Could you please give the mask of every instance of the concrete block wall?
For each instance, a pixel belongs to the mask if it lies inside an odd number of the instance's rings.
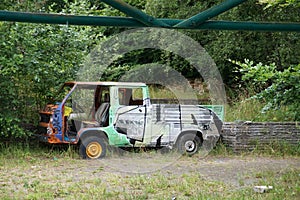
[[[261,146],[265,146],[273,142],[286,143],[293,145],[300,145],[300,123],[294,122],[236,122],[225,122],[223,125],[223,129],[221,135],[221,139],[222,143],[231,148],[236,152],[246,150],[252,150],[257,147],[257,145]]]

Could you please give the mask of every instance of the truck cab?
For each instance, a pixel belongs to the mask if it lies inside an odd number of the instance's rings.
[[[79,152],[83,158],[92,159],[103,158],[106,154],[108,144],[109,145],[120,147],[149,147],[158,148],[167,147],[171,149],[175,147],[182,153],[191,155],[197,152],[202,145],[207,141],[214,143],[218,140],[221,120],[212,110],[199,105],[161,104],[151,104],[150,96],[148,88],[145,83],[113,82],[66,82],[62,88],[56,101],[50,104],[46,105],[44,109],[40,111],[40,139],[45,142],[55,144],[76,144],[80,145]]]

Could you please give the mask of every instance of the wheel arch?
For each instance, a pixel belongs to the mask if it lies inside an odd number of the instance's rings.
[[[186,134],[194,134],[200,138],[202,144],[203,140],[203,133],[199,130],[185,130],[181,132],[177,137],[174,143],[175,147],[177,145],[181,137]]]
[[[89,137],[95,136],[94,137],[102,138],[107,142],[109,141],[108,136],[104,131],[100,130],[86,130],[82,132],[79,136],[79,143],[81,143],[81,141]]]

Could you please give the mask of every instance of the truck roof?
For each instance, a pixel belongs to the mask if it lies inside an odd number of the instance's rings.
[[[146,86],[146,84],[141,82],[111,82],[107,81],[91,82],[85,82],[69,81],[71,82],[66,82],[65,85],[95,85],[112,86],[135,86],[137,87],[142,86]]]

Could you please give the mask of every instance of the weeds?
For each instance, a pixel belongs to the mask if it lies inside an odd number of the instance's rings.
[[[225,145],[219,141],[216,146],[210,153],[210,155],[215,156],[223,156],[227,157],[229,156],[233,156],[234,154],[233,150]]]
[[[273,174],[269,172],[263,173],[258,178],[258,185],[272,185],[274,189],[267,193],[260,194],[253,191],[252,186],[243,187],[242,189],[235,189],[232,185],[227,185],[221,182],[205,180],[196,174],[184,174],[180,176],[170,175],[172,176],[165,176],[161,174],[151,175],[153,176],[137,175],[130,177],[113,176],[108,178],[106,182],[115,182],[117,186],[111,187],[111,185],[106,183],[98,183],[98,182],[86,184],[70,183],[69,185],[45,183],[39,181],[25,182],[22,188],[12,195],[16,198],[25,197],[25,199],[53,199],[57,198],[70,199],[89,199],[87,198],[97,199],[170,199],[174,198],[179,199],[262,199],[297,199],[300,194],[299,183],[300,185],[299,175],[300,171],[292,170],[279,174]],[[0,196],[5,199],[9,199],[13,196],[8,192],[4,191]]]
[[[7,144],[3,143],[0,147],[0,199],[115,199],[231,199],[300,199],[300,168],[287,168],[283,171],[258,171],[247,174],[246,181],[242,172],[236,172],[238,175],[237,180],[239,187],[227,183],[205,178],[201,174],[200,168],[195,168],[194,171],[176,173],[164,169],[154,173],[144,174],[127,174],[117,173],[108,170],[106,166],[112,165],[109,162],[116,158],[114,155],[104,164],[106,160],[101,160],[98,164],[91,168],[89,163],[92,162],[79,159],[76,147],[67,145],[65,146],[41,146],[38,144],[33,145],[28,143]],[[266,147],[267,151],[258,146],[254,151],[242,155],[246,160],[248,155],[253,156],[299,156],[299,147],[274,142]],[[211,152],[207,159],[209,160],[218,157],[235,157],[231,149],[222,144],[218,144],[216,148]],[[193,166],[198,166],[201,159],[199,154],[192,157],[181,157],[179,161],[185,164],[189,169]],[[253,185],[271,185],[275,188],[267,193],[260,194],[253,191]],[[142,157],[153,156],[160,152],[153,152],[147,153],[142,152]],[[170,154],[164,154],[160,157],[167,159]],[[255,180],[255,182],[249,185],[247,179]],[[180,168],[179,163],[174,163],[174,168]],[[84,170],[78,171],[84,166]],[[138,165],[139,160],[135,159]]]
[[[236,188],[236,186],[213,180],[204,178],[198,170],[177,173],[163,170],[148,174],[126,174],[111,172],[102,164],[106,160],[102,160],[91,168],[90,161],[79,160],[75,155],[75,148],[68,146],[59,148],[43,147],[36,146],[32,149],[26,144],[22,145],[18,144],[17,145],[8,147],[2,144],[0,152],[0,174],[1,178],[0,183],[0,199],[98,199],[170,199],[174,198],[179,199],[297,199],[300,195],[300,170],[292,168],[284,171],[264,171],[253,172],[248,175],[247,179],[256,179],[256,184],[263,185],[271,185],[275,188],[268,193],[260,194],[254,192],[251,185],[247,184],[243,175],[238,172],[238,184],[243,187]],[[233,156],[233,154],[225,145],[219,145],[213,151],[208,160],[216,156]],[[199,165],[200,155],[193,157],[183,157],[179,160],[190,167]],[[281,149],[286,153],[291,152],[286,145]],[[82,162],[86,168],[78,172],[81,167]],[[23,165],[15,165],[17,159]],[[271,147],[276,150],[276,145]],[[58,160],[53,159],[55,156]]]
[[[282,106],[277,109],[272,109],[265,111],[263,110],[264,106],[264,103],[256,99],[253,99],[249,98],[249,99],[241,97],[241,100],[236,102],[229,106],[228,104],[226,107],[226,111],[225,120],[229,122],[242,120],[243,121],[252,121],[259,122],[270,121],[274,122],[287,121],[293,121],[293,117],[289,115],[289,108],[286,106]]]
[[[278,141],[276,140],[272,142],[271,143],[262,145],[258,144],[256,146],[252,152],[251,150],[251,154],[254,155],[260,155],[267,156],[269,155],[274,156],[278,156],[282,157],[287,156],[300,156],[300,143],[299,141],[298,145],[292,145],[288,143],[283,141]]]
[[[67,145],[62,145],[58,146],[48,145],[45,144],[41,145],[38,143],[32,144],[27,142],[21,143],[22,142],[18,143],[0,143],[0,163],[10,162],[13,163],[17,162],[18,163],[26,162],[33,164],[37,162],[41,159],[48,158],[55,160],[58,158],[63,158],[68,159],[79,158],[77,146]]]

